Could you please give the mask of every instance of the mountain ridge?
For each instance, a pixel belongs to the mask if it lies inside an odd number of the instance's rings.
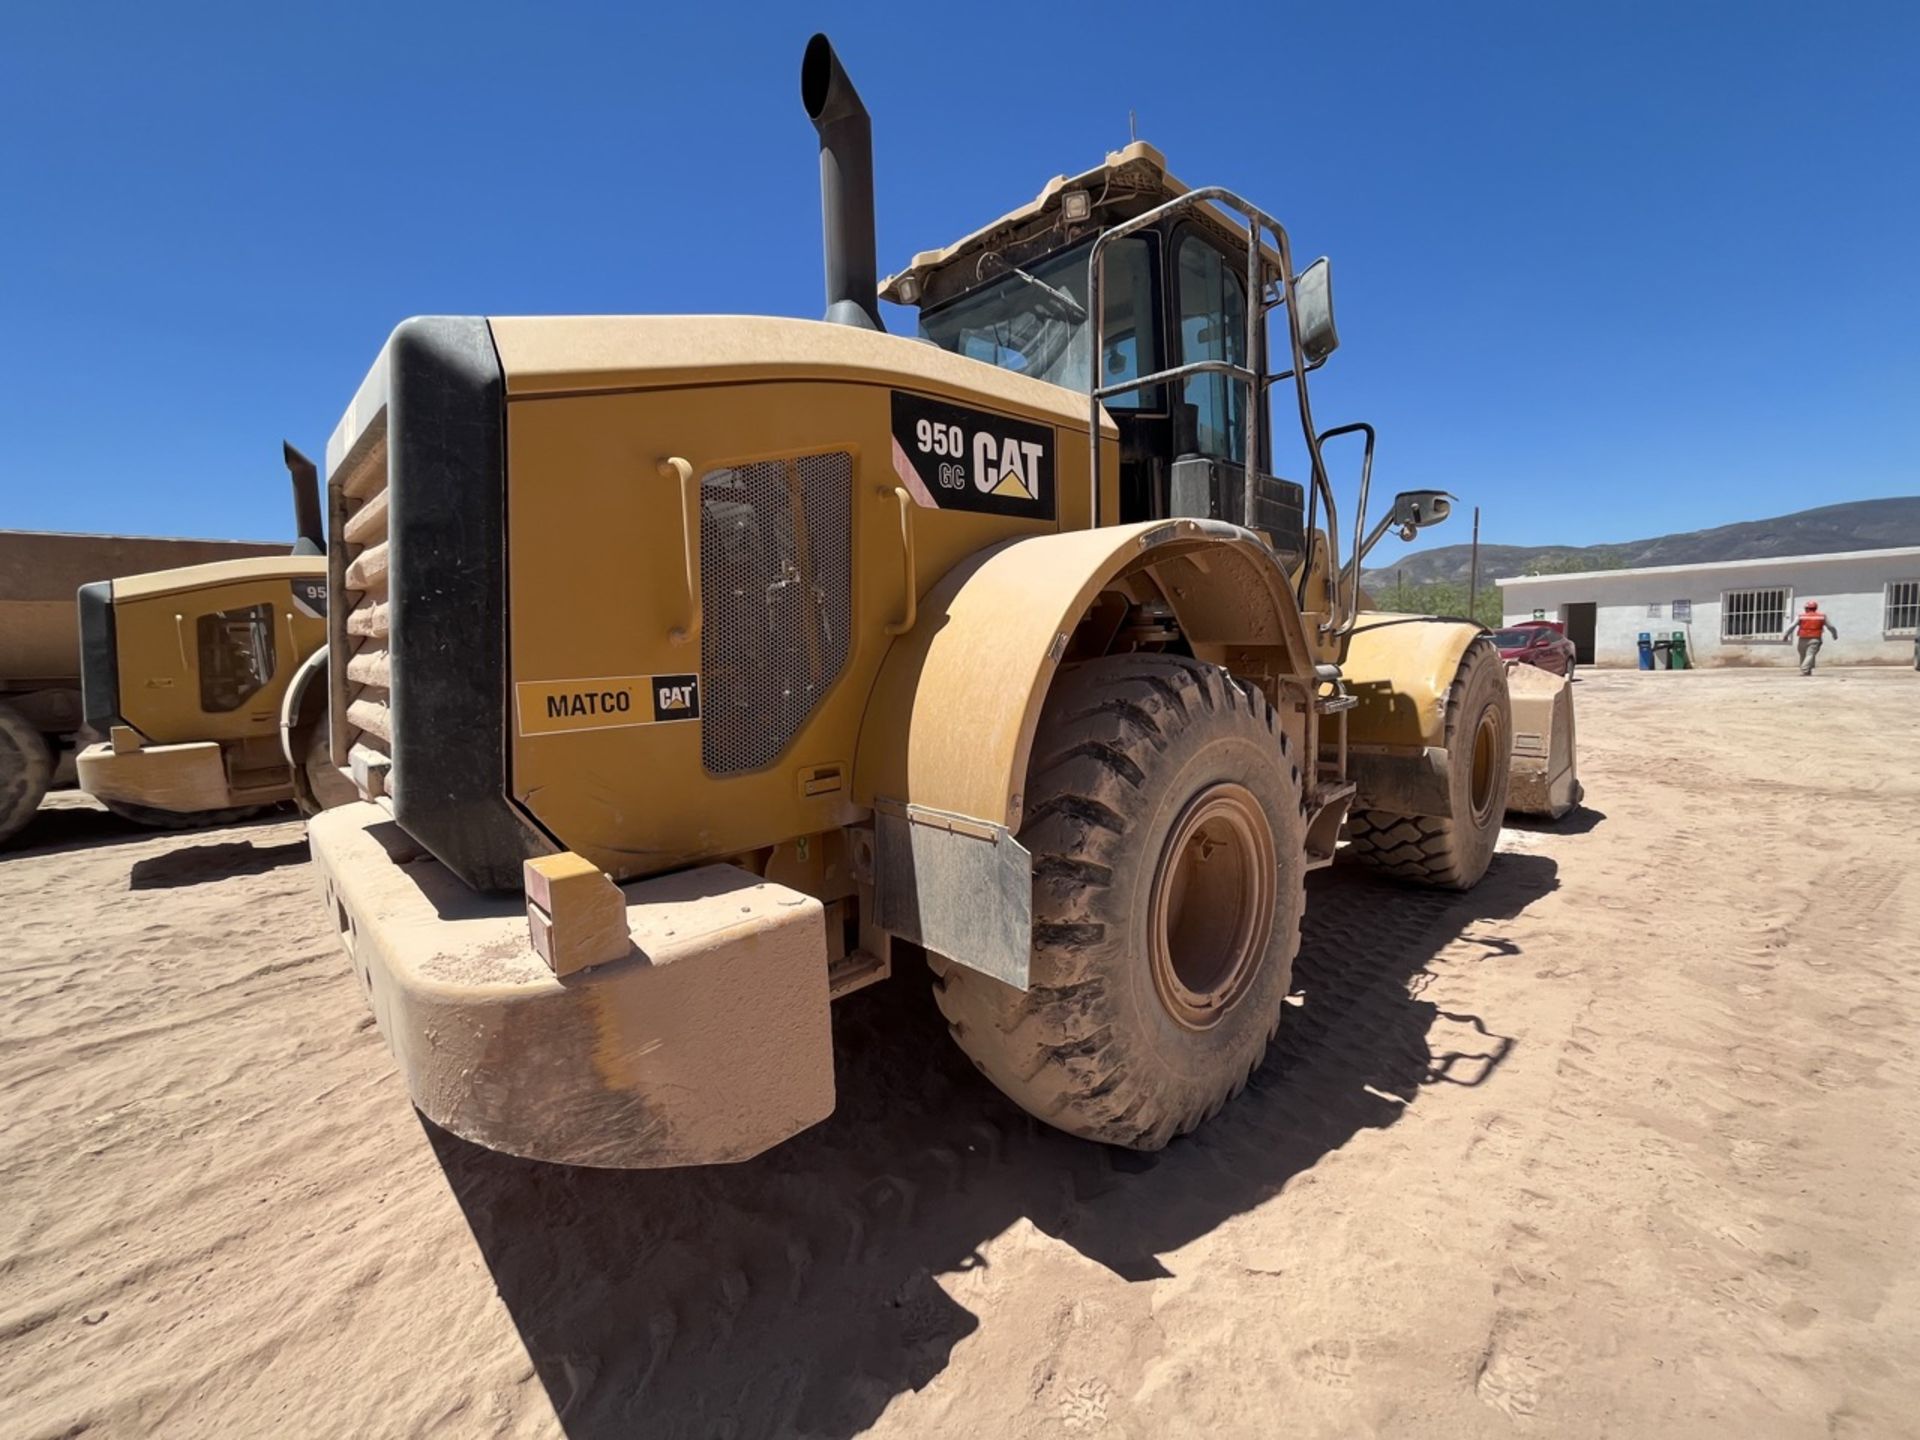
[[[1480,579],[1483,585],[1497,578],[1521,575],[1544,563],[1556,571],[1632,568],[1876,549],[1920,544],[1920,495],[1836,503],[1778,516],[1616,543],[1592,545],[1480,545]],[[1376,592],[1403,581],[1408,586],[1445,582],[1466,584],[1471,566],[1471,543],[1456,543],[1410,553],[1364,571],[1363,583]],[[1381,557],[1386,542],[1372,554]]]

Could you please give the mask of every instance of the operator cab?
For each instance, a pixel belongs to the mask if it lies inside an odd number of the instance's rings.
[[[1085,393],[1097,388],[1120,436],[1119,515],[1100,518],[1123,523],[1188,515],[1248,524],[1296,562],[1304,554],[1304,486],[1272,475],[1272,426],[1259,416],[1253,518],[1246,522],[1246,383],[1221,370],[1204,370],[1140,388],[1140,377],[1196,365],[1231,365],[1267,377],[1265,324],[1248,354],[1247,228],[1209,204],[1190,205],[1104,243],[1099,325],[1089,315],[1090,260],[1097,238],[1185,194],[1189,188],[1168,174],[1160,151],[1136,141],[1081,176],[1054,178],[1032,202],[945,249],[919,253],[905,270],[881,283],[881,298],[919,309],[919,335],[943,349]],[[1262,289],[1278,292],[1283,271],[1279,254],[1262,245]],[[1096,374],[1096,336],[1102,352]]]

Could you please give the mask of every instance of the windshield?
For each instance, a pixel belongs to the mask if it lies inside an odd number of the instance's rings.
[[[1538,632],[1532,630],[1503,630],[1495,633],[1493,638],[1497,647],[1503,649],[1518,648],[1531,644]]]
[[[921,317],[920,334],[943,349],[1083,393],[1091,387],[1091,325],[1086,311],[1089,245],[1082,245],[1014,271],[1006,267],[988,285]],[[1103,288],[1104,384],[1119,383],[1160,368],[1156,328],[1152,323],[1151,255],[1146,240],[1129,236],[1107,250]],[[1156,392],[1135,391],[1111,397],[1106,403],[1110,409],[1157,408]],[[988,258],[989,274],[998,262]]]

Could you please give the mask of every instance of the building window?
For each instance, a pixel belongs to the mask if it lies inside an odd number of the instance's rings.
[[[1887,636],[1912,636],[1920,632],[1920,580],[1889,581],[1885,589],[1884,632]]]
[[[1663,608],[1661,602],[1652,602],[1648,604],[1646,618],[1657,620],[1662,618],[1663,614]]]
[[[1690,623],[1692,619],[1691,599],[1677,599],[1672,602],[1671,609],[1671,618],[1677,622]]]
[[[1726,591],[1722,604],[1721,638],[1725,640],[1744,639],[1777,639],[1786,628],[1790,591],[1783,587]]]

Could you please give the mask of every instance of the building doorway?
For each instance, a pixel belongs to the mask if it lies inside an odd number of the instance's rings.
[[[1597,602],[1565,603],[1561,608],[1561,616],[1567,637],[1575,646],[1577,664],[1588,665],[1596,664],[1594,653],[1597,610]]]

